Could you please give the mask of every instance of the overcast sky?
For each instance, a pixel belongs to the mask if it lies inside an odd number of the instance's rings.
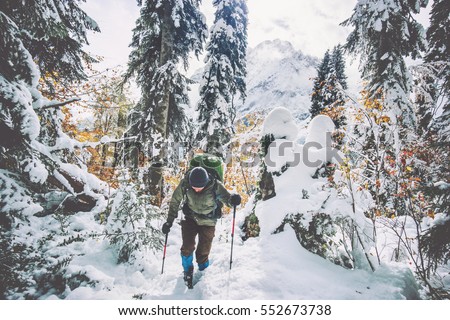
[[[249,10],[248,41],[249,47],[254,47],[261,42],[266,40],[279,39],[290,41],[296,49],[308,54],[321,58],[327,49],[331,49],[339,43],[344,43],[350,29],[338,25],[343,21],[350,17],[357,0],[247,0]],[[135,0],[88,0],[82,7],[99,25],[103,32],[89,35],[89,40],[91,44],[87,49],[91,53],[105,57],[104,61],[98,66],[99,70],[120,65],[126,65],[130,50],[129,45],[136,20],[139,14],[139,8]],[[202,0],[202,11],[206,17],[208,28],[213,23],[214,10],[210,0]],[[191,70],[201,67],[202,62],[193,61]],[[356,73],[357,63],[353,64],[349,73]],[[427,17],[427,12],[423,12],[422,23],[426,23]]]
[[[279,39],[291,41],[296,49],[300,50],[307,54],[322,57],[327,48],[331,48],[338,43],[343,43],[349,31],[338,24],[350,16],[357,0],[248,0],[249,15],[248,36],[249,46],[253,47],[264,40]],[[88,50],[94,54],[104,56],[105,60],[102,66],[111,67],[120,64],[126,64],[130,50],[129,45],[134,25],[139,13],[139,9],[134,0],[88,0],[82,7],[98,23],[102,31],[98,34],[89,34],[90,45]],[[208,27],[213,21],[213,8],[210,0],[203,0],[202,9],[207,19]]]

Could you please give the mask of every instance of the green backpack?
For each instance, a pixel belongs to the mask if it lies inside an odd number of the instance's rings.
[[[224,165],[222,161],[219,157],[204,153],[202,154],[198,154],[194,156],[191,160],[189,164],[189,168],[188,172],[195,167],[202,167],[211,175],[215,178],[222,182],[223,182],[224,172]]]
[[[188,188],[190,188],[187,182],[189,174],[192,169],[196,167],[201,167],[205,169],[208,173],[211,179],[218,180],[223,183],[224,171],[224,166],[223,162],[219,157],[204,153],[195,155],[191,160],[189,164],[189,168],[185,175],[184,196],[185,196]],[[216,218],[220,218],[222,215],[222,204],[217,198],[216,193],[217,187],[217,183],[213,192],[216,199],[216,208],[210,217]],[[183,206],[183,211],[186,216],[192,214],[186,202],[185,202]]]

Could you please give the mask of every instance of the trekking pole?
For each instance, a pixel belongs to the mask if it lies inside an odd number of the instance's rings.
[[[168,238],[168,232],[165,236],[165,241],[164,245],[163,254],[162,267],[161,274],[163,274],[164,269],[164,265],[166,254],[166,250]]]
[[[232,267],[232,259],[233,251],[234,235],[235,223],[236,209],[236,205],[234,205],[233,208],[233,212],[232,227],[231,242],[231,246],[230,263],[230,271]]]

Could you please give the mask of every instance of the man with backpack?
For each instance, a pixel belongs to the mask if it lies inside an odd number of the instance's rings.
[[[230,207],[237,206],[241,203],[241,198],[239,194],[230,194],[226,189],[219,179],[216,178],[203,167],[199,166],[190,170],[174,191],[170,203],[169,208],[168,217],[162,228],[162,232],[167,235],[170,231],[174,220],[177,218],[180,205],[184,199],[184,204],[182,210],[186,219],[181,221],[182,238],[181,255],[184,272],[184,281],[189,288],[192,288],[193,266],[193,254],[195,250],[196,262],[200,271],[206,269],[209,265],[209,255],[212,243],[215,233],[215,226],[217,221],[221,216],[221,207],[224,204]],[[195,239],[198,234],[198,244],[196,250],[195,247]]]

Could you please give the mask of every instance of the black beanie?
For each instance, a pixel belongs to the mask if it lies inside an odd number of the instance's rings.
[[[208,173],[207,172],[204,168],[200,167],[193,168],[189,175],[189,182],[190,186],[194,187],[199,188],[205,187],[209,181]]]

